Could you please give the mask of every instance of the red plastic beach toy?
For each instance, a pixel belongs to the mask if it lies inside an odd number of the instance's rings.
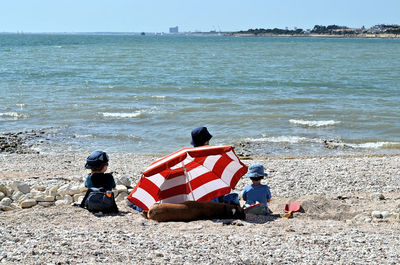
[[[301,206],[300,202],[292,202],[290,203],[285,205],[284,210],[286,214],[281,218],[287,219],[295,212],[299,212],[301,208]]]

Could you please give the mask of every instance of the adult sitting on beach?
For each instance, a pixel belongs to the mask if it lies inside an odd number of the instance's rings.
[[[200,127],[193,129],[191,133],[192,139],[191,144],[195,147],[197,147],[209,145],[209,142],[213,136],[209,133],[206,127]]]
[[[209,133],[207,127],[201,126],[203,127],[198,127],[192,130],[191,134],[192,138],[191,144],[195,147],[199,147],[209,145],[209,142],[213,136]],[[225,203],[230,204],[239,205],[239,195],[236,193],[231,193],[219,197],[212,200],[214,202]]]

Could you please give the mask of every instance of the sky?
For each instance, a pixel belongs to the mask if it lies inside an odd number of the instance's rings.
[[[293,28],[311,29],[316,25],[338,25],[352,27],[370,27],[377,24],[400,24],[400,0],[337,0],[333,1],[315,0],[206,0],[199,1],[191,0],[95,0],[0,0],[0,32],[168,32],[170,27],[178,26],[180,32],[206,31],[214,30],[219,31],[235,31],[259,28]]]

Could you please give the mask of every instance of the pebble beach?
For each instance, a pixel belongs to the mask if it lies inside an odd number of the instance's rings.
[[[116,192],[120,213],[115,215],[95,215],[82,208],[70,206],[72,202],[78,200],[84,191],[83,182],[87,174],[83,164],[88,154],[68,153],[60,154],[0,154],[0,241],[0,264],[227,264],[398,264],[400,257],[399,213],[400,209],[400,155],[377,155],[298,157],[247,157],[243,162],[248,165],[255,162],[262,163],[270,175],[262,181],[270,186],[273,197],[270,206],[273,214],[269,216],[247,215],[246,220],[205,220],[190,222],[176,222],[160,223],[146,219],[138,212],[128,208],[125,197],[138,180],[142,171],[159,156],[110,153],[110,165],[108,171],[113,173],[118,185]],[[302,211],[294,214],[292,218],[283,219],[285,204],[294,201],[301,201]],[[249,181],[243,178],[239,182],[235,191],[240,192]]]

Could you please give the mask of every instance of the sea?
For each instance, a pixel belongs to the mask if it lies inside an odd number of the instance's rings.
[[[142,154],[166,154],[190,146],[191,130],[205,125],[213,136],[209,143],[219,145],[233,145],[237,150],[251,155],[284,156],[338,155],[355,154],[400,154],[400,39],[392,39],[207,36],[114,34],[99,33],[83,34],[4,34],[0,35],[0,133],[45,130],[49,132],[44,144],[36,146],[43,152],[88,152],[96,150],[111,152]]]

